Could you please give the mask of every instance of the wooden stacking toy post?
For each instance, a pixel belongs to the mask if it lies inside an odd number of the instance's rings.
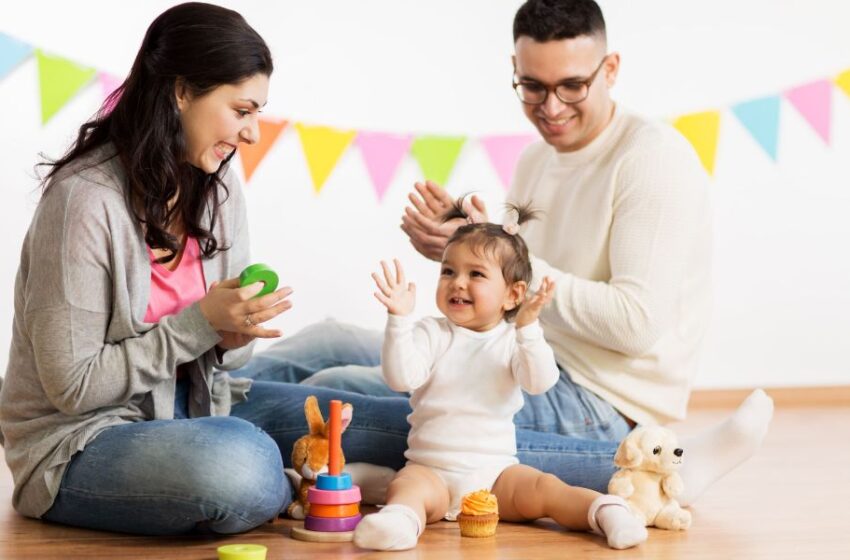
[[[342,402],[338,400],[331,400],[328,431],[329,457],[327,474],[318,474],[315,486],[308,488],[309,509],[303,527],[292,527],[291,536],[295,539],[314,542],[344,542],[353,540],[353,530],[362,518],[359,509],[361,494],[358,486],[353,485],[350,474],[342,471],[342,452],[341,445],[342,423]]]
[[[328,473],[331,477],[340,475],[342,471],[341,462],[341,422],[342,402],[339,400],[331,400],[330,405],[329,434],[329,450]]]

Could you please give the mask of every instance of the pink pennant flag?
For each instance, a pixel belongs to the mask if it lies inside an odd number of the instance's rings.
[[[795,107],[824,141],[828,146],[830,141],[830,129],[832,82],[827,79],[823,79],[799,86],[786,91],[785,96]]]
[[[484,147],[496,171],[502,182],[505,189],[510,187],[511,180],[521,152],[532,142],[536,139],[536,135],[526,134],[521,135],[498,135],[483,137],[479,139]]]
[[[124,81],[106,73],[100,72],[98,78],[101,87],[102,97],[106,103],[103,108],[103,115],[107,114],[111,112],[118,100],[118,97],[108,100],[109,97]]]
[[[381,201],[392,180],[401,161],[408,152],[412,141],[413,135],[403,135],[360,131],[355,141],[360,150],[372,181],[379,201]]]

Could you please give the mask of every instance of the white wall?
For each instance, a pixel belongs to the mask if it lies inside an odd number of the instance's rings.
[[[699,386],[713,387],[850,384],[850,366],[844,354],[850,346],[850,291],[848,158],[850,154],[850,100],[835,89],[832,144],[827,147],[786,101],[782,107],[778,163],[771,162],[728,110],[728,105],[838,73],[850,66],[849,4],[837,1],[718,0],[705,2],[603,0],[612,48],[622,53],[622,71],[614,95],[630,108],[661,119],[704,109],[724,108],[713,187],[716,212],[716,305]],[[230,1],[223,4],[239,10],[270,44],[277,64],[267,114],[315,124],[386,131],[480,135],[531,131],[510,88],[511,21],[519,1],[469,0],[462,1],[337,0],[320,2]],[[328,315],[380,329],[385,314],[372,296],[370,274],[380,258],[400,257],[420,287],[419,313],[432,313],[436,266],[417,257],[397,227],[408,190],[422,176],[414,159],[406,158],[382,204],[378,203],[357,149],[348,150],[318,196],[314,194],[296,133],[290,128],[275,145],[247,187],[255,260],[270,263],[295,290],[295,308],[277,323],[287,334]],[[97,86],[84,91],[45,126],[40,125],[36,67],[31,59],[0,82],[0,180],[6,199],[0,207],[0,346],[9,340],[18,249],[39,194],[31,168],[40,150],[56,157],[101,100]],[[173,2],[120,3],[101,1],[56,2],[34,1],[3,9],[0,30],[41,48],[119,76],[126,74],[149,21]],[[479,188],[494,208],[504,194],[482,148],[469,142],[447,187],[456,194]]]

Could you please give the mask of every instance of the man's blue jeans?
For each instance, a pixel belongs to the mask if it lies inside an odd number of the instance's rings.
[[[254,357],[249,364],[233,374],[259,380],[284,382],[336,389],[370,396],[408,396],[393,391],[384,383],[380,367],[380,356],[383,333],[328,320],[307,327],[295,335],[279,342]],[[544,395],[525,395],[525,404],[513,420],[518,429],[558,434],[603,441],[620,441],[630,430],[629,425],[614,407],[590,391],[572,382],[568,373],[562,369],[558,383]]]

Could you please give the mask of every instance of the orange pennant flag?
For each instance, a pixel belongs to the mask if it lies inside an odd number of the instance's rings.
[[[280,134],[288,125],[288,121],[284,120],[276,121],[276,120],[258,119],[260,138],[258,142],[254,144],[239,143],[239,154],[242,164],[246,182],[249,181],[255,170],[259,164],[263,159]]]

